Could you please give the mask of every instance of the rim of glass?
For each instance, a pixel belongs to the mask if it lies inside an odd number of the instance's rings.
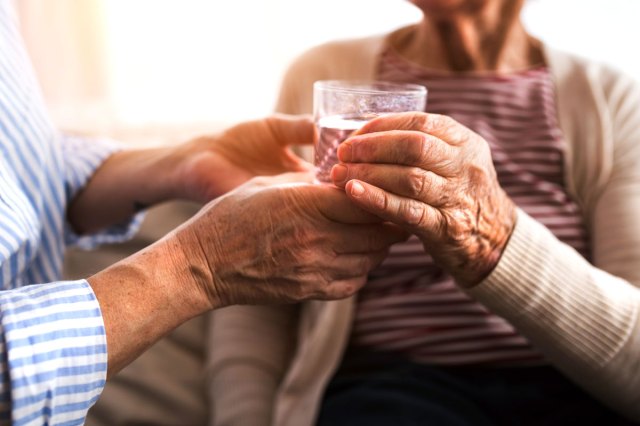
[[[406,95],[421,95],[427,93],[427,87],[416,84],[391,82],[382,80],[320,80],[313,83],[314,89],[325,90],[330,90],[335,92],[339,92],[359,94],[383,94],[390,93]]]

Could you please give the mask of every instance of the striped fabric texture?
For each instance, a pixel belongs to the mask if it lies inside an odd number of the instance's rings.
[[[73,234],[65,222],[65,206],[85,184],[97,167],[117,148],[113,143],[66,137],[56,132],[49,120],[32,70],[18,32],[13,4],[10,0],[0,0],[0,337],[0,369],[2,376],[0,383],[0,424],[29,425],[83,425],[87,410],[97,399],[105,383],[107,364],[106,336],[99,305],[87,281],[60,282],[65,242],[87,247],[104,242],[117,242],[129,237],[140,218],[131,227],[124,225],[107,230],[99,235],[81,237]]]
[[[519,207],[589,259],[589,239],[578,205],[568,196],[563,179],[564,144],[555,109],[554,85],[547,68],[542,67],[506,75],[448,75],[435,73],[405,60],[389,48],[381,55],[377,77],[382,80],[423,84],[429,89],[426,111],[451,116],[484,137],[490,145],[500,184]],[[372,272],[368,283],[359,295],[351,344],[377,351],[398,352],[418,362],[441,365],[527,365],[544,363],[542,356],[510,324],[470,298],[456,286],[452,277],[436,266],[418,239],[413,237],[408,242],[393,246],[390,255],[380,267]]]

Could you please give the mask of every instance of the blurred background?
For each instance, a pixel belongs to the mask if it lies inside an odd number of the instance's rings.
[[[105,134],[135,144],[151,144],[177,141],[194,133],[214,131],[235,122],[268,114],[273,108],[282,74],[293,58],[313,45],[330,40],[384,32],[418,20],[419,12],[405,0],[246,0],[242,1],[196,0],[18,0],[17,4],[25,37],[52,115],[61,128],[80,132]],[[640,0],[529,0],[524,11],[525,23],[535,35],[557,47],[609,63],[640,78],[640,56],[635,42],[640,39],[640,26],[636,22],[640,12]]]

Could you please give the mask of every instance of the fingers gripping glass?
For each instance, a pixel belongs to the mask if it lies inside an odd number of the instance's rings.
[[[316,181],[324,183],[331,183],[330,174],[333,165],[338,164],[337,149],[342,142],[365,123],[370,120],[381,115],[397,112],[424,111],[426,105],[427,89],[419,85],[372,81],[327,80],[314,82],[314,118],[318,134],[315,143],[314,163],[316,167]]]

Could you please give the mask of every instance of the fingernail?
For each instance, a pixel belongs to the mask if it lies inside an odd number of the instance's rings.
[[[335,184],[336,183],[340,183],[344,182],[347,178],[348,174],[348,169],[346,166],[339,164],[335,165],[334,165],[331,171],[331,177]]]
[[[338,148],[338,158],[340,161],[347,162],[351,161],[352,157],[352,147],[350,143],[342,143]]]
[[[351,185],[350,190],[351,194],[356,197],[360,196],[364,193],[365,189],[364,189],[363,185],[356,181],[353,181]]]

